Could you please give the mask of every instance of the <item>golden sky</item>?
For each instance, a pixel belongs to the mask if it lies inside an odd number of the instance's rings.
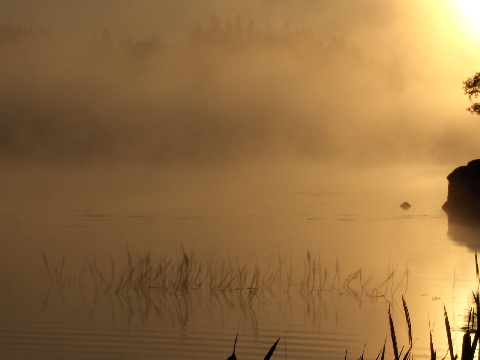
[[[434,57],[443,56],[442,50],[448,47],[447,53],[457,52],[461,56],[468,56],[480,43],[480,4],[475,0],[289,0],[184,0],[180,1],[164,0],[96,0],[70,1],[38,0],[33,2],[28,0],[1,0],[0,23],[22,24],[28,27],[42,27],[65,34],[90,37],[92,33],[100,33],[105,27],[117,38],[147,38],[156,33],[164,38],[177,40],[185,38],[190,27],[198,22],[206,28],[214,12],[224,24],[227,20],[234,21],[238,14],[245,23],[252,19],[259,27],[264,27],[268,21],[279,29],[287,20],[293,25],[310,26],[320,39],[329,40],[333,36],[340,37],[369,48],[372,53],[379,56],[389,55],[402,56],[405,52]]]
[[[222,19],[233,18],[238,14],[243,18],[261,22],[283,23],[287,18],[290,22],[307,24],[320,31],[334,33],[345,36],[370,29],[391,29],[397,27],[418,27],[421,23],[432,26],[458,27],[465,32],[476,32],[477,39],[479,35],[478,15],[479,9],[478,0],[428,0],[424,1],[372,0],[234,0],[227,1],[213,0],[184,0],[180,1],[164,0],[97,0],[70,1],[38,0],[34,2],[26,0],[2,0],[0,21],[5,22],[10,21],[27,25],[51,27],[57,29],[84,31],[106,27],[139,35],[156,31],[174,34],[185,30],[185,26],[197,21],[206,22],[214,11]]]
[[[66,39],[58,50],[48,51],[40,47],[31,50],[32,57],[18,62],[17,54],[4,57],[4,109],[8,110],[8,140],[0,144],[14,154],[25,147],[35,154],[37,145],[47,153],[62,154],[68,147],[76,155],[86,152],[95,157],[99,154],[122,151],[130,156],[134,151],[126,150],[130,145],[154,158],[158,152],[180,154],[186,159],[203,153],[206,158],[231,153],[232,157],[299,153],[347,156],[417,159],[421,156],[466,161],[477,154],[480,120],[465,111],[469,104],[461,89],[464,80],[479,70],[480,46],[479,4],[472,0],[211,0],[84,0],[80,1],[26,0],[0,0],[0,25],[9,24],[48,30],[55,38]],[[309,28],[318,43],[296,57],[279,49],[273,51],[267,47],[238,54],[233,52],[217,58],[215,51],[201,58],[187,51],[178,59],[175,50],[155,53],[149,58],[153,67],[146,69],[135,63],[123,68],[115,56],[105,69],[98,63],[91,63],[71,44],[87,42],[107,29],[117,45],[129,38],[145,41],[155,34],[171,45],[187,40],[190,29],[198,23],[205,30],[209,29],[212,13],[216,15],[222,28],[239,18],[245,28],[251,20],[260,32],[271,26],[279,30],[288,22],[291,28]],[[343,39],[347,52],[354,48],[361,56],[349,55],[354,63],[335,69],[322,65],[320,57],[335,53],[332,39]],[[337,58],[330,65],[340,64]]]

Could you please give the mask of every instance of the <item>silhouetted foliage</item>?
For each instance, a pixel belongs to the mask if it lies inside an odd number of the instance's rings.
[[[468,95],[470,101],[478,97],[480,93],[480,72],[478,72],[473,76],[466,79],[463,84],[464,84],[463,89],[465,94]],[[467,108],[467,111],[471,112],[472,114],[476,114],[480,115],[480,103],[474,102],[471,106]]]
[[[30,29],[25,28],[21,26],[14,27],[10,24],[0,27],[0,44],[5,45],[10,43],[20,42],[32,36],[34,32]]]
[[[0,48],[10,47],[9,48],[22,46],[23,45],[29,45],[27,46],[37,45],[52,40],[51,35],[42,27],[39,31],[35,31],[30,28],[26,28],[20,25],[18,26],[14,26],[10,24],[4,25],[0,25]]]
[[[140,61],[147,58],[152,55],[156,52],[161,50],[162,46],[162,42],[158,35],[153,35],[149,40],[145,41],[133,41],[130,37],[123,45],[124,50],[127,56],[134,61]]]

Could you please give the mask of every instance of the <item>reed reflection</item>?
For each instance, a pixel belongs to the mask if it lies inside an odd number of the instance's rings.
[[[94,256],[86,258],[78,275],[66,271],[65,257],[59,261],[43,255],[45,267],[50,277],[50,284],[41,311],[57,307],[59,302],[79,300],[90,316],[110,313],[112,322],[118,318],[126,320],[128,324],[138,318],[142,323],[153,316],[165,324],[186,327],[194,320],[200,319],[217,327],[226,328],[232,323],[243,323],[255,332],[267,321],[278,321],[283,325],[291,325],[294,319],[298,320],[298,313],[304,313],[303,318],[314,326],[318,326],[333,313],[334,322],[338,322],[338,303],[341,296],[346,296],[358,303],[360,309],[363,301],[383,301],[389,306],[395,306],[400,295],[404,295],[408,287],[408,269],[401,270],[396,266],[389,264],[386,277],[380,278],[373,273],[364,277],[361,268],[341,278],[341,267],[337,260],[333,272],[323,264],[319,256],[312,256],[308,250],[303,259],[303,268],[294,265],[295,260],[291,252],[279,256],[276,264],[269,264],[265,267],[258,263],[242,263],[217,259],[212,255],[203,260],[197,258],[193,251],[188,253],[182,248],[175,256],[158,256],[152,252],[136,253],[127,252],[125,265],[121,266],[112,257],[108,265],[99,263]],[[277,314],[274,320],[269,319],[271,314]]]

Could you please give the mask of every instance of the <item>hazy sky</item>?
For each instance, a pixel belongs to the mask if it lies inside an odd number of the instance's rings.
[[[369,49],[371,53],[383,56],[387,53],[399,56],[406,52],[422,54],[430,58],[452,56],[452,51],[463,57],[471,55],[471,47],[477,47],[480,40],[480,26],[477,21],[480,9],[474,0],[289,0],[175,0],[81,0],[69,1],[47,0],[0,0],[0,23],[22,24],[31,27],[44,27],[58,34],[83,36],[90,37],[92,33],[99,33],[106,27],[118,40],[131,36],[138,39],[146,39],[156,33],[164,38],[177,40],[185,38],[190,27],[198,22],[206,28],[212,13],[216,14],[224,24],[228,20],[235,21],[237,15],[246,23],[251,19],[261,28],[269,22],[280,28],[287,19],[292,25],[311,26],[318,38],[328,40],[333,36],[341,37]],[[438,47],[450,49],[446,53],[438,52]]]
[[[264,27],[268,21],[280,28],[287,19],[293,25],[311,26],[318,38],[328,40],[333,36],[345,38],[368,49],[379,56],[393,53],[398,56],[405,52],[429,54],[430,58],[452,56],[452,51],[465,53],[458,56],[469,56],[472,47],[477,47],[480,40],[480,27],[477,23],[480,7],[474,0],[290,0],[175,0],[85,0],[79,1],[37,0],[0,0],[0,23],[22,24],[29,27],[44,27],[58,34],[84,36],[89,37],[94,33],[99,33],[106,27],[115,38],[123,39],[129,36],[139,39],[146,39],[156,33],[164,38],[177,40],[185,38],[190,27],[198,22],[206,28],[212,13],[216,14],[224,24],[228,20],[235,21],[237,15],[246,23],[251,19],[260,27]],[[438,47],[451,49],[444,53],[438,53]]]
[[[351,37],[363,37],[367,31],[398,31],[397,35],[419,35],[423,30],[439,36],[444,36],[446,32],[457,33],[461,23],[470,22],[465,13],[478,11],[478,7],[468,6],[476,1],[460,0],[429,0],[423,1],[403,0],[271,0],[175,0],[86,0],[78,1],[38,0],[33,2],[28,0],[1,0],[0,5],[0,22],[22,23],[28,26],[43,26],[56,30],[80,32],[90,32],[107,27],[113,32],[143,36],[156,32],[172,36],[185,33],[185,28],[198,21],[205,24],[214,11],[221,19],[234,19],[238,13],[245,20],[252,19],[260,24],[270,21],[275,24],[282,24],[287,19],[293,23],[309,25],[324,35],[336,34]],[[442,34],[441,27],[445,30]]]
[[[192,53],[161,53],[150,57],[152,67],[142,70],[136,65],[89,63],[84,56],[65,47],[53,50],[32,49],[30,55],[18,61],[18,54],[4,52],[2,96],[5,125],[2,147],[13,153],[38,147],[47,154],[82,153],[87,149],[93,155],[111,151],[127,154],[132,143],[139,152],[153,146],[159,152],[174,148],[185,158],[202,154],[207,158],[227,153],[269,156],[272,152],[297,153],[366,154],[364,156],[414,158],[419,154],[430,154],[435,158],[449,158],[454,150],[466,158],[477,151],[475,133],[480,131],[480,121],[463,110],[470,104],[461,91],[462,80],[479,70],[480,48],[480,29],[477,23],[480,8],[467,0],[177,0],[93,0],[71,1],[49,0],[0,0],[0,23],[48,29],[54,37],[76,41],[89,39],[107,29],[117,44],[131,36],[134,40],[146,40],[156,33],[171,45],[186,40],[191,27],[198,23],[204,30],[208,30],[212,14],[216,14],[223,28],[229,20],[234,24],[238,16],[246,28],[251,19],[261,32],[270,24],[280,30],[287,20],[291,27],[310,27],[314,37],[326,45],[328,56],[337,56],[329,45],[333,38],[345,40],[346,48],[356,47],[362,59],[342,68],[338,57],[334,61],[339,67],[333,70],[321,65],[318,45],[296,57],[283,52],[273,53],[270,48],[216,57],[215,52],[198,58]]]

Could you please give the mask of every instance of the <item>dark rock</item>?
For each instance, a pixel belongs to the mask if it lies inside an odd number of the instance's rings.
[[[450,222],[480,223],[480,159],[470,161],[466,166],[459,167],[447,176],[449,182],[448,187],[448,196],[446,201],[442,208],[447,214]]]
[[[406,211],[410,209],[411,207],[411,205],[407,202],[405,202],[401,204],[400,207],[404,210]]]

